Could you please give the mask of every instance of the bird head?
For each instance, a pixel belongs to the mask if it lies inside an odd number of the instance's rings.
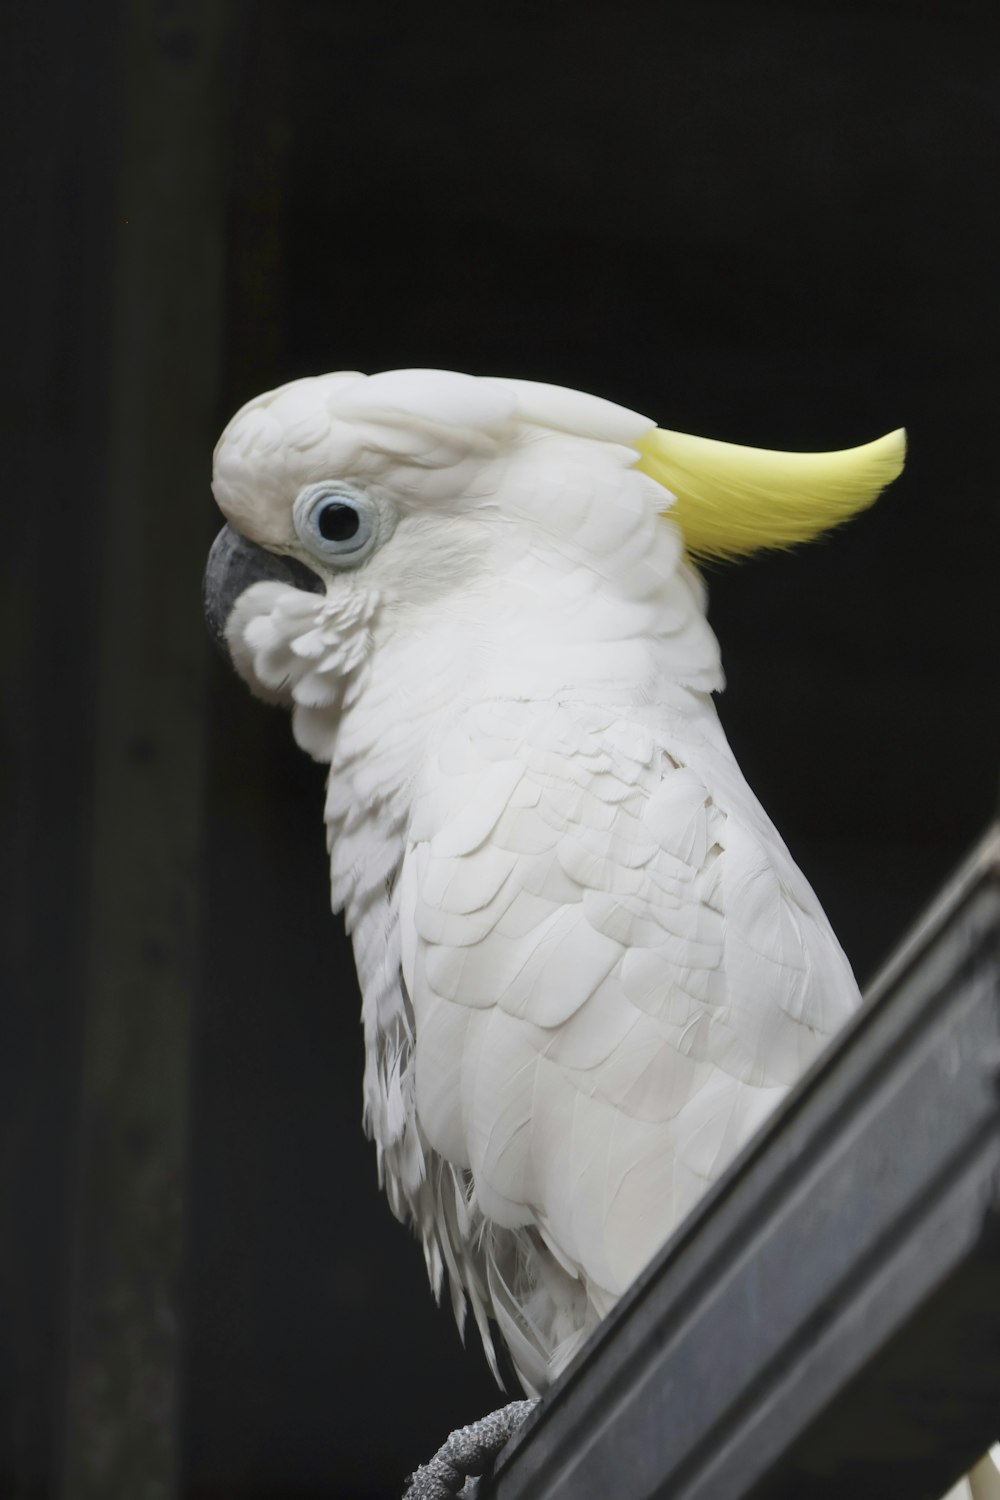
[[[492,633],[568,633],[575,618],[586,641],[600,628],[596,598],[615,601],[620,629],[655,632],[655,605],[674,586],[701,621],[701,592],[688,563],[704,558],[733,557],[809,539],[869,504],[902,466],[903,433],[835,454],[788,454],[740,447],[659,429],[649,418],[590,395],[543,384],[430,370],[402,370],[367,376],[350,371],[299,380],[250,401],[229,422],[216,448],[212,490],[227,521],[210,554],[205,583],[206,617],[239,672],[261,697],[325,709],[356,694],[373,640],[406,628],[424,630],[431,615],[459,641],[488,619]],[[694,685],[715,686],[709,667]]]

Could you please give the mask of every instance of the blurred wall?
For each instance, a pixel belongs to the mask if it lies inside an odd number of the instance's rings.
[[[444,1434],[495,1399],[481,1359],[428,1298],[419,1251],[382,1203],[360,1121],[361,1048],[351,956],[326,899],[320,771],[295,751],[283,717],[254,704],[200,639],[198,577],[215,522],[207,484],[213,436],[239,402],[286,379],[327,369],[434,365],[575,384],[634,406],[665,425],[763,445],[822,449],[860,441],[905,422],[912,436],[908,472],[870,514],[814,549],[711,574],[708,585],[730,683],[720,709],[742,765],[824,901],[862,978],[879,961],[993,811],[996,767],[997,519],[991,438],[997,401],[997,88],[992,7],[984,3],[729,3],[405,8],[361,0],[135,1],[94,11],[16,2],[4,16],[10,166],[5,394],[4,786],[5,1006],[0,1264],[7,1335],[0,1363],[0,1494],[26,1497],[388,1496]]]

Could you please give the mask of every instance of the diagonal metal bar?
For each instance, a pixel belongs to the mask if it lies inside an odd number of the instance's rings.
[[[781,1497],[936,1500],[1000,1433],[1000,827],[994,826],[872,985],[864,1009],[652,1265],[518,1434],[484,1493],[495,1500],[777,1500]]]

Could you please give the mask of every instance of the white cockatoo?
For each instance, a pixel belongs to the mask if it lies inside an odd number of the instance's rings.
[[[365,1039],[364,1117],[393,1212],[419,1234],[435,1293],[447,1282],[460,1324],[468,1302],[495,1371],[492,1319],[528,1392],[544,1389],[859,1003],[856,980],[815,896],[740,772],[713,707],[724,680],[696,561],[802,542],[867,506],[903,466],[903,432],[846,452],[783,455],[659,430],[649,418],[589,395],[533,382],[406,369],[367,377],[354,371],[299,380],[247,403],[229,423],[216,449],[213,490],[227,521],[208,564],[206,608],[238,671],[261,697],[289,705],[297,743],[330,768],[325,808],[333,900],[354,939]]]
[[[237,670],[260,696],[290,705],[297,743],[330,768],[325,808],[334,910],[344,910],[360,979],[365,1044],[364,1115],[393,1212],[420,1235],[435,1293],[447,1277],[459,1322],[468,1301],[493,1364],[492,1318],[528,1391],[543,1390],[860,1001],[856,982],[817,900],[740,772],[710,696],[724,684],[696,559],[803,541],[868,504],[902,467],[903,433],[845,452],[809,455],[751,450],[659,430],[649,418],[586,394],[536,383],[409,369],[367,377],[352,371],[299,380],[247,403],[230,422],[216,448],[213,491],[228,521],[209,569],[210,608]]]

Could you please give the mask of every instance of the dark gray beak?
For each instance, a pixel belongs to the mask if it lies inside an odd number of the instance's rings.
[[[319,576],[296,559],[271,553],[243,537],[227,524],[218,534],[209,553],[203,581],[203,608],[208,627],[214,641],[229,656],[224,630],[237,599],[252,584],[263,581],[279,581],[306,592],[324,593],[324,585]]]

